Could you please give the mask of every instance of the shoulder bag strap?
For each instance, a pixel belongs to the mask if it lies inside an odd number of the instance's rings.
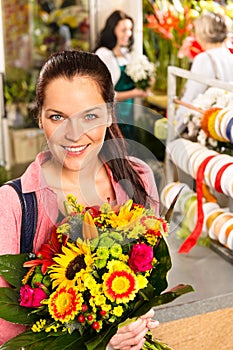
[[[9,185],[15,189],[19,197],[22,209],[22,217],[21,232],[20,249],[20,253],[28,253],[32,252],[33,246],[33,241],[36,230],[38,215],[37,200],[35,192],[26,193],[22,193],[21,183],[21,179],[19,178],[7,182],[6,185]]]
[[[220,79],[217,68],[216,63],[213,56],[207,51],[204,53],[206,53],[210,60],[213,68],[214,70],[215,75],[215,79],[220,80]]]

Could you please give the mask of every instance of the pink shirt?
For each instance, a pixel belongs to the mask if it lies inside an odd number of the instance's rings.
[[[47,241],[50,235],[51,229],[56,222],[58,215],[58,211],[57,196],[48,186],[43,174],[41,165],[50,158],[50,152],[42,152],[37,156],[35,161],[31,163],[21,178],[22,190],[24,193],[32,191],[36,193],[38,206],[38,216],[37,227],[34,240],[33,247],[34,252],[38,251],[43,243]],[[0,254],[16,254],[20,252],[21,213],[21,205],[17,193],[11,186],[1,186],[0,191]],[[135,158],[129,158],[136,163],[136,169],[141,176],[144,184],[149,195],[158,202],[158,195],[153,173],[151,169],[147,164],[140,160]],[[22,325],[15,325],[0,319],[0,345],[26,329]],[[116,197],[116,202],[121,205],[129,198],[120,185],[114,180],[110,170],[107,169]],[[0,287],[8,285],[0,276]],[[156,216],[159,214],[159,204],[154,207]]]

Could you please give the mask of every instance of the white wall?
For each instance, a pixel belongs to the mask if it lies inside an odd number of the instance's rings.
[[[5,140],[4,136],[7,131],[5,131],[6,127],[5,129],[6,119],[2,118],[4,114],[4,107],[3,90],[2,79],[0,82],[0,165],[1,165],[5,164],[6,160],[5,153]],[[4,73],[5,71],[5,67],[4,48],[3,26],[2,24],[2,1],[0,0],[0,73]]]
[[[4,50],[4,39],[3,32],[2,15],[2,1],[0,0],[0,72],[5,72],[5,67]]]

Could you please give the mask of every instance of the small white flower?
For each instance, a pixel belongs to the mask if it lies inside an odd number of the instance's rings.
[[[209,144],[214,147],[217,147],[218,142],[216,142],[218,141],[210,137],[208,140]]]
[[[134,82],[136,86],[136,87],[144,89],[149,88],[151,79],[154,75],[155,78],[155,65],[148,60],[147,56],[143,55],[139,55],[133,54],[135,55],[132,55],[130,63],[126,66],[126,73]]]
[[[206,144],[207,137],[206,133],[202,130],[201,129],[197,138],[197,140],[201,145],[205,146]]]

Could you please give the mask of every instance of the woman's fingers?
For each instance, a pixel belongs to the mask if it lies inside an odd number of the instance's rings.
[[[157,320],[153,320],[154,314],[155,314],[153,308],[144,315],[138,318],[136,321],[129,324],[118,329],[117,333],[111,338],[110,344],[114,349],[127,350],[139,350],[142,348],[145,341],[145,336],[148,330],[149,329],[153,329],[158,327],[159,323]]]
[[[150,329],[154,329],[158,327],[159,325],[159,321],[150,319],[147,321],[147,327]]]
[[[145,319],[152,318],[154,317],[155,313],[153,308],[151,308],[148,312],[140,317],[141,319]]]
[[[147,320],[143,320],[139,318],[137,321],[130,323],[130,324],[119,329],[115,335],[111,338],[110,345],[114,348],[123,350],[127,350],[128,348],[132,349],[137,350],[141,349],[140,345],[144,343],[144,337],[146,334],[148,330],[147,326]]]

